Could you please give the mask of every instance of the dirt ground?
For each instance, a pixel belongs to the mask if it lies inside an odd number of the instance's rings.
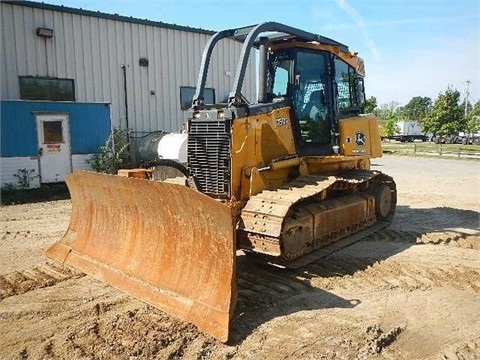
[[[299,270],[289,271],[252,264],[243,256],[238,257],[239,300],[231,326],[232,334],[229,344],[221,343],[196,329],[101,282],[47,259],[43,253],[51,244],[60,239],[67,228],[71,209],[69,200],[0,207],[1,230],[0,239],[0,359],[263,359],[480,359],[480,240],[479,236],[480,188],[479,162],[387,156],[373,161],[372,167],[393,176],[398,187],[398,208],[391,227]]]

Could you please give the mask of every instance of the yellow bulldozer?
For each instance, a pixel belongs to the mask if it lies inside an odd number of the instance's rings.
[[[188,136],[186,165],[175,164],[185,175],[185,185],[126,176],[110,175],[84,171],[75,172],[67,177],[72,203],[71,221],[65,236],[46,251],[48,257],[63,262],[112,285],[174,316],[194,324],[201,330],[222,341],[228,340],[230,322],[237,299],[236,276],[236,257],[239,250],[259,261],[286,268],[296,268],[318,259],[388,225],[396,208],[396,187],[392,177],[370,169],[370,158],[382,156],[380,138],[376,118],[361,113],[364,100],[364,62],[345,45],[329,38],[274,22],[268,22],[249,27],[220,31],[211,37],[204,49],[196,89],[186,123]],[[243,43],[232,89],[226,103],[206,104],[203,97],[213,48],[226,37]],[[258,55],[258,98],[250,103],[241,92],[248,62],[255,50]]]

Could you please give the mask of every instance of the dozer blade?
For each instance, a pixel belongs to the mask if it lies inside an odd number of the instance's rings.
[[[232,213],[230,207],[207,196],[180,185],[81,171],[69,175],[66,180],[71,195],[72,213],[68,230],[62,239],[47,250],[46,255],[55,260],[63,262],[116,287],[139,299],[183,320],[193,323],[201,330],[224,342],[228,340],[229,321],[235,305],[237,296],[235,270],[235,236]]]

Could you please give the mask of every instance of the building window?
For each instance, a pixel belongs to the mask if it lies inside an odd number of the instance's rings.
[[[180,89],[180,95],[181,109],[186,110],[190,108],[192,104],[192,99],[195,94],[196,88],[189,86],[181,86]],[[204,104],[215,104],[215,90],[212,88],[205,88],[204,93]]]
[[[23,77],[19,77],[20,93],[20,98],[26,100],[40,100],[63,101],[75,101],[74,80],[70,79],[45,78],[37,77]]]

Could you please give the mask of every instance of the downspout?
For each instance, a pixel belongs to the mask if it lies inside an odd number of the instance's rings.
[[[126,66],[127,65],[123,64],[121,66],[123,73],[124,93],[124,101],[125,113],[125,117],[127,133],[127,142],[131,141],[130,140],[129,135],[129,126],[128,107],[128,100],[127,85]]]

